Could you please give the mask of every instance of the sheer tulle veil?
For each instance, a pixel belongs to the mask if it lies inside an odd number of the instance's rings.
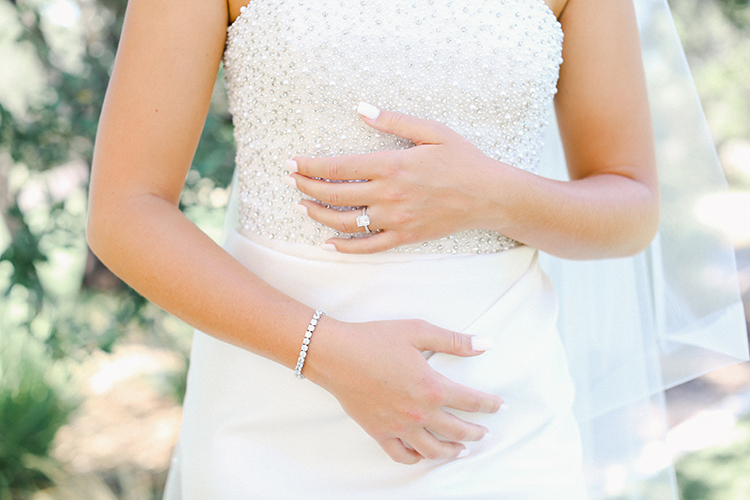
[[[745,318],[740,298],[731,236],[700,221],[698,210],[727,188],[666,0],[635,0],[655,132],[662,196],[662,211],[659,235],[645,252],[630,258],[581,262],[567,261],[542,254],[543,266],[554,282],[560,297],[560,326],[577,392],[575,411],[581,425],[591,499],[678,499],[671,456],[664,440],[666,428],[664,390],[719,368],[748,359]],[[556,125],[552,119],[539,174],[563,180],[567,175],[565,160]],[[224,235],[237,226],[236,191],[230,198]]]
[[[661,224],[657,237],[646,251],[631,258],[583,262],[571,262],[543,255],[543,264],[558,290],[561,304],[559,321],[577,391],[575,411],[582,427],[591,498],[665,499],[677,497],[670,451],[664,443],[666,420],[663,390],[720,368],[748,358],[745,316],[740,298],[731,236],[701,221],[698,208],[705,210],[727,187],[666,0],[635,0],[657,147],[657,156],[662,196]],[[550,127],[541,175],[563,179],[566,175],[565,161],[556,127]]]

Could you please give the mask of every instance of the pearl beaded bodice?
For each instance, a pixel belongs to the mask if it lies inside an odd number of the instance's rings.
[[[376,131],[365,124],[354,109],[361,100],[386,109],[440,121],[476,145],[487,156],[533,172],[538,163],[561,64],[562,28],[543,0],[252,0],[229,28],[224,60],[229,106],[234,119],[241,232],[287,242],[319,245],[339,233],[299,214],[294,208],[302,196],[282,180],[287,174],[282,168],[284,161],[296,156],[316,157],[355,154],[414,146],[407,140]],[[493,231],[471,230],[438,240],[400,247],[396,251],[435,253],[467,253],[498,252],[518,244]]]

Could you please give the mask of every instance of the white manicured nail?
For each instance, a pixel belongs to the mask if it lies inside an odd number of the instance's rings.
[[[492,439],[493,436],[492,433],[488,432],[484,434],[484,436],[480,439],[483,440],[488,440]]]
[[[473,351],[486,351],[494,347],[494,339],[489,336],[480,335],[476,335],[471,337],[471,343]]]
[[[335,244],[325,243],[323,244],[319,247],[326,251],[337,251]]]
[[[296,204],[294,207],[297,212],[301,215],[306,216],[308,216],[308,210],[306,206],[301,204]]]
[[[299,172],[298,171],[298,163],[294,160],[286,160],[284,163],[282,168],[287,171],[291,173]]]
[[[297,189],[297,185],[296,181],[293,177],[289,176],[285,176],[287,177],[284,177],[284,182],[288,184],[291,187]]]
[[[357,112],[366,117],[372,120],[374,120],[378,118],[380,114],[380,110],[374,106],[370,104],[364,102],[360,102],[357,108]]]
[[[456,458],[459,459],[467,457],[470,453],[470,450],[465,448],[466,449],[461,450],[459,454],[458,454]]]
[[[499,408],[499,412],[505,412],[508,410],[509,406],[508,404],[504,402],[504,403],[501,404]]]

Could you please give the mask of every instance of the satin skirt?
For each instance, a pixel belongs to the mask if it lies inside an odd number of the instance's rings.
[[[449,499],[578,500],[586,497],[582,475],[580,434],[571,410],[574,394],[562,344],[556,328],[557,297],[551,283],[538,266],[536,250],[524,246],[496,254],[429,255],[386,253],[371,255],[345,255],[312,247],[278,242],[259,244],[233,231],[224,247],[250,270],[282,292],[314,308],[324,308],[332,318],[350,322],[417,318],[454,331],[495,337],[495,348],[470,359],[435,352],[428,360],[431,366],[452,380],[503,397],[509,409],[495,414],[473,414],[451,410],[463,419],[489,427],[491,435],[479,442],[466,444],[471,453],[466,458],[405,465],[393,462],[370,436],[344,413],[334,397],[309,381],[295,379],[292,370],[196,331],[194,336],[181,436],[175,453],[165,493],[167,500],[188,499]]]

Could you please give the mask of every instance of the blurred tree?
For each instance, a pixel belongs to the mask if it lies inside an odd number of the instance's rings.
[[[75,401],[63,392],[67,358],[82,358],[90,349],[110,350],[123,333],[135,330],[155,334],[157,342],[186,353],[185,343],[171,336],[180,331],[162,313],[108,271],[85,246],[85,183],[91,163],[97,124],[120,36],[127,0],[0,0],[0,43],[13,44],[5,54],[22,53],[31,56],[23,64],[37,69],[41,84],[23,78],[17,91],[30,97],[20,106],[1,99],[9,93],[0,93],[0,267],[0,499],[30,497],[36,489],[47,484],[55,462],[45,458],[57,429],[66,422]],[[234,151],[231,125],[221,84],[217,88],[185,191],[185,209],[220,206],[223,198],[209,195],[231,181]],[[87,254],[85,266],[61,278],[50,270],[61,254]],[[184,373],[175,374],[176,397],[182,397]],[[59,281],[69,281],[71,274],[76,282],[61,294]],[[11,58],[0,57],[3,72],[10,70]],[[74,14],[66,23],[60,11]]]
[[[107,20],[107,25],[97,29],[84,28],[85,46],[79,72],[73,72],[61,65],[58,56],[52,49],[44,29],[41,9],[46,6],[37,2],[14,1],[15,12],[23,29],[17,41],[31,46],[43,73],[44,87],[49,90],[45,97],[32,103],[21,116],[15,116],[0,104],[0,152],[7,152],[14,163],[25,165],[29,170],[38,172],[45,171],[71,160],[81,160],[90,166],[97,124],[122,24],[126,0],[104,0],[87,6],[93,15]],[[9,192],[8,168],[0,172],[5,178],[0,180],[0,185],[5,187],[0,208],[11,237],[10,245],[0,258],[9,261],[14,268],[8,288],[21,285],[34,292],[31,298],[37,311],[41,308],[45,294],[36,269],[37,264],[46,260],[45,252],[40,247],[40,241],[46,234],[56,230],[54,213],[51,218],[52,224],[36,233],[30,229],[19,206],[16,193]],[[86,285],[106,282],[112,288],[123,288],[118,280],[96,278],[97,274],[106,273],[101,266],[94,264],[87,266],[87,274],[83,281]],[[62,210],[64,200],[53,206],[53,210]]]
[[[63,233],[68,233],[71,240],[83,241],[83,222],[69,223],[63,215],[68,199],[51,200],[46,225],[31,224],[19,201],[21,190],[12,191],[9,180],[11,165],[23,165],[32,173],[44,172],[71,161],[78,161],[90,167],[97,124],[119,39],[127,0],[57,0],[50,2],[35,0],[12,1],[12,10],[22,29],[15,43],[30,46],[42,72],[44,92],[20,113],[14,113],[0,103],[0,153],[10,157],[10,162],[0,160],[0,213],[10,233],[10,243],[0,256],[0,262],[8,261],[13,268],[5,290],[6,296],[15,285],[29,290],[29,322],[45,307],[55,307],[54,301],[40,279],[38,269],[48,258],[44,240],[54,234],[58,241]],[[233,143],[230,120],[223,95],[218,90],[193,164],[198,175],[192,175],[186,187],[188,204],[200,203],[205,197],[188,195],[206,185],[206,178],[212,186],[227,186],[231,179],[233,160]],[[142,309],[147,302],[119,280],[89,251],[81,282],[82,293],[106,291],[120,296],[115,328],[121,328],[132,321],[143,322]],[[62,1],[78,10],[83,49],[75,65],[67,62],[51,39],[50,14],[44,10]],[[116,335],[111,332],[100,339],[99,347],[109,348]],[[63,347],[67,339],[55,338],[53,326],[48,344]]]
[[[669,0],[675,19],[713,136],[719,148],[732,139],[747,141],[750,137],[750,44],[750,6],[747,0]]]
[[[750,0],[718,0],[726,16],[739,27],[746,30],[750,28]]]

